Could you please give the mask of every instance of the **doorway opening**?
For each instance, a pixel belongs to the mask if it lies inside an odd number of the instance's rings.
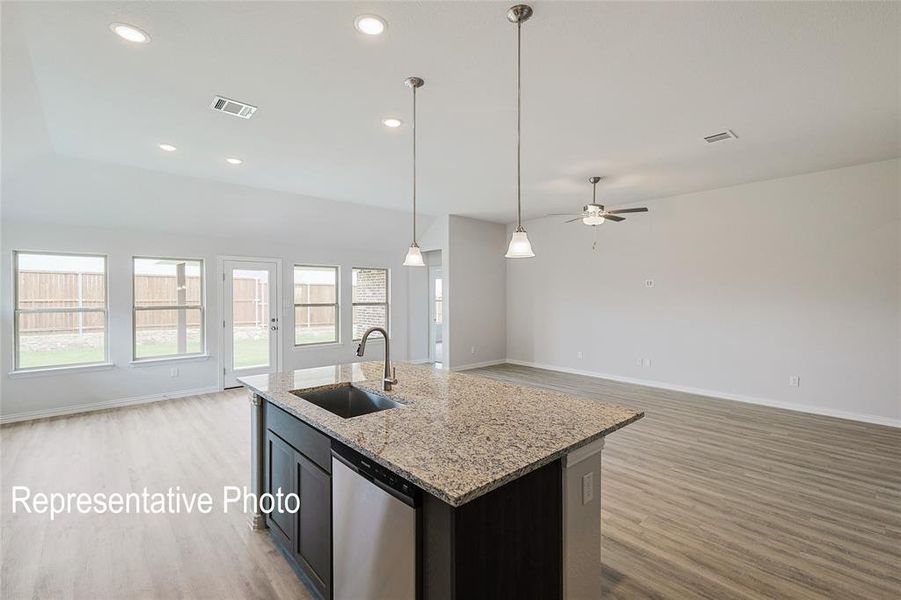
[[[429,361],[438,368],[443,367],[446,351],[443,338],[444,318],[444,281],[442,267],[440,263],[434,265],[430,264],[428,268],[429,272]],[[440,252],[438,258],[440,262]]]

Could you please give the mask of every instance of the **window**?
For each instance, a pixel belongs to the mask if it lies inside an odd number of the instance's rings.
[[[388,269],[371,268],[354,268],[352,272],[352,307],[353,339],[358,341],[369,327],[380,326],[388,330],[389,316]]]
[[[169,357],[177,357],[201,354],[204,350],[203,260],[134,257],[133,262],[133,284],[134,296],[133,319],[133,356],[135,360]]]
[[[338,267],[300,266],[294,265],[294,305],[295,327],[295,346],[335,342],[339,339],[338,326],[339,305],[338,300]]]
[[[16,252],[13,257],[15,274],[15,306],[14,325],[15,347],[14,368],[18,370],[104,363],[108,360],[107,328],[108,322],[107,284],[107,261],[105,256]]]

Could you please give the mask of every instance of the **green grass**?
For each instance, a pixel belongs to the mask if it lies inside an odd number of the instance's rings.
[[[98,363],[104,360],[102,347],[77,347],[70,348],[47,350],[21,350],[19,356],[20,363],[18,368],[27,368],[50,367],[63,365],[87,363]]]
[[[103,347],[77,346],[67,348],[35,349],[21,348],[20,353],[20,361],[19,368],[31,368],[50,367],[66,365],[104,362]],[[235,368],[239,368],[266,364],[268,355],[268,340],[265,336],[257,339],[238,339],[234,349]],[[320,328],[304,328],[296,331],[295,341],[308,344],[333,342],[334,329],[329,326]],[[171,356],[176,350],[174,343],[143,343],[138,346],[139,358],[151,359],[157,357]],[[188,350],[194,352],[200,352],[197,337],[188,340]]]

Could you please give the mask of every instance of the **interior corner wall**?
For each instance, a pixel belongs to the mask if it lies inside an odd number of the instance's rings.
[[[506,229],[504,225],[458,216],[450,216],[448,224],[448,252],[444,262],[444,269],[447,279],[448,298],[450,298],[448,319],[451,343],[447,351],[449,368],[456,369],[506,360],[506,261],[504,257],[506,241]]]
[[[665,198],[648,204],[650,212],[593,228],[546,217],[526,223],[537,257],[507,265],[507,357],[513,361],[827,414],[901,424],[901,190],[898,159]],[[790,376],[800,377],[800,387],[789,386]]]

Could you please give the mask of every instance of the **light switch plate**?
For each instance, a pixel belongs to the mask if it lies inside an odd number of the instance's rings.
[[[582,478],[582,504],[588,504],[593,500],[594,492],[593,487],[593,471],[585,474]]]

